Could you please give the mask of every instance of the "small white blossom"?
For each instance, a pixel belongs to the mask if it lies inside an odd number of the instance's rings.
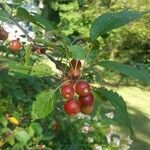
[[[113,143],[118,147],[120,144],[120,139],[115,137],[113,139]]]
[[[102,150],[102,146],[97,144],[94,145],[94,150]]]
[[[110,113],[106,113],[105,116],[110,119],[113,119],[114,117],[114,113],[112,112],[108,112]]]
[[[98,117],[96,115],[93,119],[94,121],[98,121]]]
[[[94,141],[94,139],[90,137],[89,136],[87,140],[89,144],[90,143],[93,143]]]
[[[84,133],[88,133],[90,131],[90,127],[89,126],[85,126],[81,128],[81,131]]]
[[[127,138],[127,142],[130,146],[133,142],[133,139],[132,141],[129,135]]]

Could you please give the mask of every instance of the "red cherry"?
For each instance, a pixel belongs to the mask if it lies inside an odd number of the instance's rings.
[[[77,94],[81,96],[85,96],[90,94],[91,91],[90,86],[87,81],[79,81],[76,85],[75,89]]]
[[[80,60],[72,59],[70,62],[70,64],[71,68],[75,69],[75,68],[79,70],[80,70],[81,65],[81,61]]]
[[[12,40],[9,44],[9,46],[10,50],[14,52],[18,52],[22,46],[20,41],[18,40]]]
[[[93,110],[93,105],[89,106],[82,106],[81,108],[81,112],[84,114],[88,114],[92,112]]]
[[[0,40],[4,40],[3,41],[7,40],[8,36],[8,32],[7,32],[4,30],[0,30]]]
[[[80,104],[77,100],[73,99],[71,99],[67,101],[64,105],[64,109],[65,111],[68,115],[73,116],[79,113],[80,111]]]
[[[73,97],[74,93],[74,89],[72,85],[70,84],[71,85],[67,84],[64,84],[66,85],[62,85],[61,89],[61,93],[64,98],[69,99]]]
[[[81,106],[89,106],[93,105],[94,99],[93,95],[91,94],[84,96],[80,96],[79,99]]]

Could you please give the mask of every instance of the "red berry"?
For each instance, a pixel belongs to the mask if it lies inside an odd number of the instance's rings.
[[[93,105],[89,106],[82,106],[81,108],[81,112],[84,114],[88,114],[92,112],[93,110]]]
[[[74,89],[72,85],[70,85],[66,84],[62,86],[61,89],[61,93],[64,98],[69,99],[73,97],[74,93]]]
[[[71,99],[67,101],[64,105],[64,109],[67,114],[71,116],[78,114],[80,111],[80,104],[77,100],[73,99]]]
[[[80,96],[79,99],[81,106],[89,106],[93,105],[94,99],[93,95],[91,94],[84,96]]]
[[[18,52],[22,46],[20,41],[18,40],[12,40],[9,44],[9,46],[10,50],[14,52]]]
[[[75,68],[79,70],[80,70],[81,65],[81,61],[79,60],[74,59],[72,60],[71,60],[70,64],[71,68],[75,69]]]
[[[7,40],[8,36],[8,32],[7,32],[4,30],[0,30],[0,40],[4,40],[3,41]]]
[[[90,86],[87,81],[79,81],[76,85],[75,89],[77,94],[81,96],[85,96],[90,94],[91,91]]]

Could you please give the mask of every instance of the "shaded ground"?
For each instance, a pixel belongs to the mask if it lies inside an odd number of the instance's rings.
[[[134,142],[131,147],[131,150],[150,150],[150,91],[142,89],[135,87],[119,87],[118,89],[114,89],[121,95],[122,95],[128,106],[128,110],[134,131],[135,136],[133,140],[134,140]]]

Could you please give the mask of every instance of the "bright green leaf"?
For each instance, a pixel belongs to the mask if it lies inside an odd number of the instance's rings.
[[[94,40],[99,36],[104,34],[116,28],[118,28],[131,22],[145,14],[145,12],[143,13],[131,11],[123,10],[125,11],[117,12],[113,12],[105,13],[95,19],[91,27],[90,32],[90,37]]]
[[[31,49],[31,47],[29,46],[27,46],[25,52],[25,63],[28,65],[30,61]]]
[[[142,70],[136,69],[138,68],[131,67],[127,65],[116,62],[110,61],[102,61],[98,64],[101,66],[107,69],[114,71],[116,71],[127,76],[138,79],[146,83],[146,84],[150,84],[150,73],[147,71],[143,69]]]
[[[0,124],[2,124],[5,128],[7,126],[8,122],[6,118],[7,117],[1,116],[0,117]]]
[[[43,92],[38,95],[37,96],[36,100],[37,101],[33,102],[32,109],[32,116],[33,120],[34,120],[46,117],[47,116],[53,111],[54,107],[54,99],[55,101],[54,95],[54,91],[46,92],[45,91]]]
[[[39,77],[46,76],[50,76],[52,72],[52,71],[51,67],[43,63],[39,64],[35,64],[32,68],[31,74],[34,75],[38,76]]]
[[[29,140],[30,140],[30,138],[29,134],[26,132],[27,131],[22,128],[18,127],[17,129],[16,127],[14,134],[17,140],[24,145],[26,145]]]

